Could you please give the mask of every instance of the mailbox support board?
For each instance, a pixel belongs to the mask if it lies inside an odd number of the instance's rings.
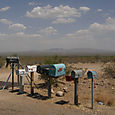
[[[74,89],[75,87],[74,91],[75,89],[74,96],[74,104],[78,106],[78,92],[77,94],[78,87],[78,78],[75,78],[74,81]]]
[[[19,67],[19,58],[17,57],[7,57],[6,60],[6,66],[7,68],[10,63],[11,65],[11,72],[8,78],[7,77],[7,82],[6,80],[4,87],[3,85],[3,89],[4,91],[6,84],[7,86],[8,81],[10,78],[11,75],[12,77],[12,92],[14,89],[14,70],[17,63],[17,70]],[[19,86],[19,76],[17,76],[17,81]]]
[[[91,92],[92,98],[92,110],[93,108],[93,78],[90,80],[92,80],[91,84],[92,90],[92,94]]]
[[[30,87],[31,85],[31,95],[35,94],[34,93],[34,72],[30,72],[31,76],[31,82]]]
[[[20,94],[24,93],[24,76],[20,76],[20,87],[19,92]]]
[[[48,98],[51,98],[51,77],[49,75],[48,80]]]

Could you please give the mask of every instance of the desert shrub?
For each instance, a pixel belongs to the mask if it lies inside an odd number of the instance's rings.
[[[102,94],[98,95],[95,99],[96,102],[101,102],[108,106],[112,106],[115,105],[115,98],[112,96],[110,96],[106,94]]]
[[[104,71],[104,76],[110,77],[111,78],[115,78],[115,63],[109,63],[111,64],[107,64],[102,70]]]

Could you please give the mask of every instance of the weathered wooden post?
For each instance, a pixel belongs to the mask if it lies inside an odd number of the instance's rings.
[[[48,80],[48,98],[51,98],[51,77],[49,75]]]
[[[30,80],[31,80],[30,84],[31,90],[30,88],[31,95],[34,95],[34,72],[38,71],[37,70],[37,66],[35,65],[31,66],[27,65],[26,68],[26,72],[29,72],[30,74]]]
[[[17,75],[17,83],[19,87],[20,80],[19,79],[19,75]],[[17,70],[19,70],[19,62],[17,65]]]
[[[34,72],[30,72],[31,82],[30,87],[31,85],[31,95],[35,94],[34,93]]]
[[[78,78],[75,78],[74,81],[74,85],[75,89],[73,90],[75,90],[74,97],[74,104],[78,106],[78,91],[77,93],[78,89]]]
[[[11,67],[12,71],[11,70],[12,76],[12,92],[14,89],[14,74],[15,64],[19,64],[19,57],[7,57],[6,60],[6,66],[7,68],[10,63]],[[9,79],[8,78],[8,80],[9,80]],[[8,82],[8,81],[7,80],[7,82]]]
[[[26,75],[27,77],[27,71],[26,73],[25,69],[20,69],[16,71],[17,76],[19,76],[19,82],[20,80],[19,85],[19,92],[20,94],[24,93],[24,79]]]
[[[49,74],[48,83],[48,97],[51,98],[51,81],[52,77],[55,78],[57,78],[66,74],[65,73],[66,68],[65,64],[52,64],[54,65],[50,65],[49,69],[49,73],[48,76]]]
[[[14,89],[14,63],[12,63],[12,92]]]

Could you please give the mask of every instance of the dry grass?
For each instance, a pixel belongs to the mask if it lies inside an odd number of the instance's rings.
[[[106,105],[111,106],[115,105],[115,97],[112,95],[104,94],[100,94],[96,96],[95,101],[97,102],[101,102],[105,104]]]

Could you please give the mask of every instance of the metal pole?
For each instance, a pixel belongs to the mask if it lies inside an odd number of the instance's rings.
[[[31,87],[31,95],[35,94],[34,93],[34,72],[29,73],[31,74],[31,85],[30,83]]]
[[[74,89],[75,87],[74,98],[74,104],[78,106],[78,93],[77,92],[78,88],[77,90],[78,84],[78,78],[75,78],[74,81],[75,85]]]
[[[14,89],[14,63],[12,63],[12,92]]]
[[[92,94],[91,92],[92,98],[92,110],[93,108],[93,77],[92,80],[91,84],[92,90]]]
[[[48,97],[51,98],[51,77],[49,75],[48,80]]]

